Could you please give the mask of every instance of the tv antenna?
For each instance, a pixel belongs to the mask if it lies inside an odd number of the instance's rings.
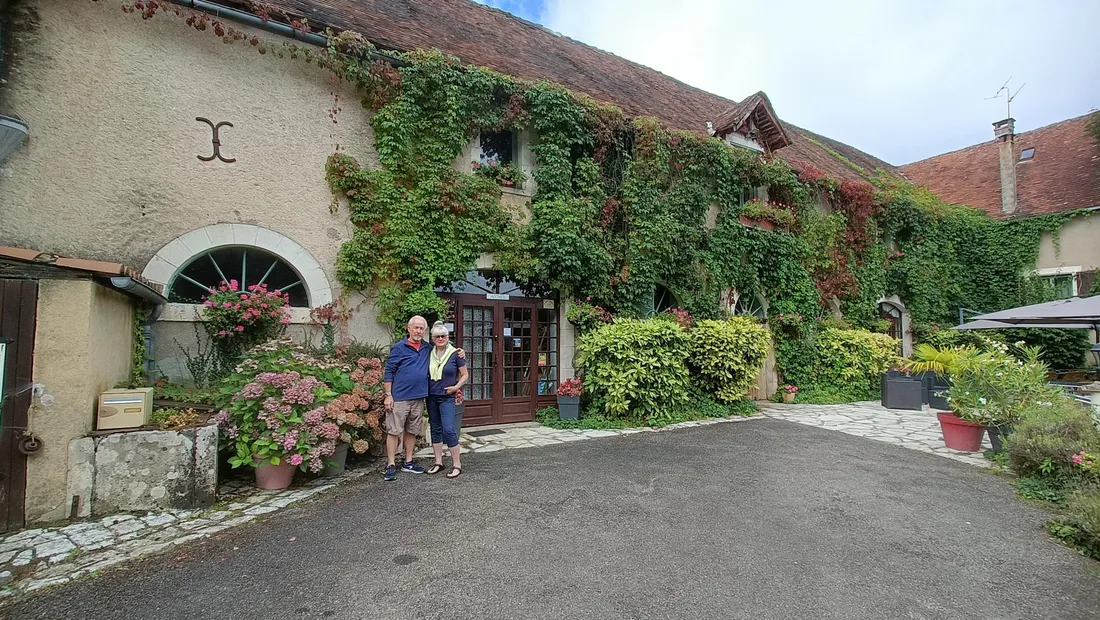
[[[1010,75],[1010,77],[995,94],[994,96],[985,98],[987,100],[1000,98],[1003,96],[1006,100],[1006,118],[1011,118],[1011,103],[1026,84],[1026,82],[1023,84],[1013,93],[1009,85],[1012,78]]]

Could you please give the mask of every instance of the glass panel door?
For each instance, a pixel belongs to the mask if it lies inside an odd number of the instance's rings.
[[[468,392],[465,396],[466,400],[491,400],[493,396],[493,340],[494,308],[490,306],[464,306],[462,313],[462,347],[466,352],[470,375]]]
[[[526,397],[531,396],[532,380],[531,373],[533,358],[532,307],[503,307],[503,385],[505,398]]]

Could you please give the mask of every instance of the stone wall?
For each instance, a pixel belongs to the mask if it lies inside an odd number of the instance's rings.
[[[135,431],[75,439],[69,445],[69,495],[78,499],[78,516],[83,517],[135,511],[154,511],[177,508],[182,509],[208,506],[214,503],[217,485],[218,459],[218,430],[216,424],[177,431]]]

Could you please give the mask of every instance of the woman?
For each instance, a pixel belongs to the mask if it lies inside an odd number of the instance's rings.
[[[455,417],[456,392],[468,382],[468,371],[465,361],[457,355],[457,349],[451,345],[449,331],[443,323],[437,321],[433,326],[430,333],[433,346],[429,356],[429,391],[427,403],[435,461],[433,466],[427,470],[427,474],[435,474],[443,470],[443,443],[447,443],[452,459],[452,471],[447,474],[447,478],[457,478],[461,473],[460,449]]]

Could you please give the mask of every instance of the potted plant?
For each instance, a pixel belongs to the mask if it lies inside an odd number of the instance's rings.
[[[996,346],[984,352],[966,346],[952,349],[939,349],[923,343],[916,348],[914,355],[917,361],[910,364],[910,368],[922,372],[930,371],[950,377],[951,385],[946,391],[945,399],[952,411],[937,413],[947,448],[967,451],[980,451],[982,436],[988,431],[995,450],[1000,450],[1002,438],[1009,433],[1023,410],[1029,407],[1049,405],[1057,396],[1057,389],[1046,384],[1047,366],[1039,360],[1040,350],[1036,347],[1019,347],[1017,357],[1009,354],[1007,345]]]
[[[557,389],[557,397],[559,417],[564,420],[574,420],[579,419],[580,398],[582,391],[582,383],[580,377],[573,377],[560,383]]]
[[[254,466],[257,486],[266,489],[281,489],[291,485],[296,468],[318,474],[328,467],[331,473],[341,473],[348,446],[359,454],[368,451],[368,439],[381,440],[382,401],[379,387],[382,376],[382,365],[379,359],[360,358],[354,367],[336,361],[313,359],[290,342],[275,341],[256,347],[235,369],[223,386],[224,407],[215,417],[220,427],[223,446],[231,452],[230,467]]]
[[[783,386],[782,391],[783,391],[782,398],[784,403],[794,403],[799,387],[789,384]]]

